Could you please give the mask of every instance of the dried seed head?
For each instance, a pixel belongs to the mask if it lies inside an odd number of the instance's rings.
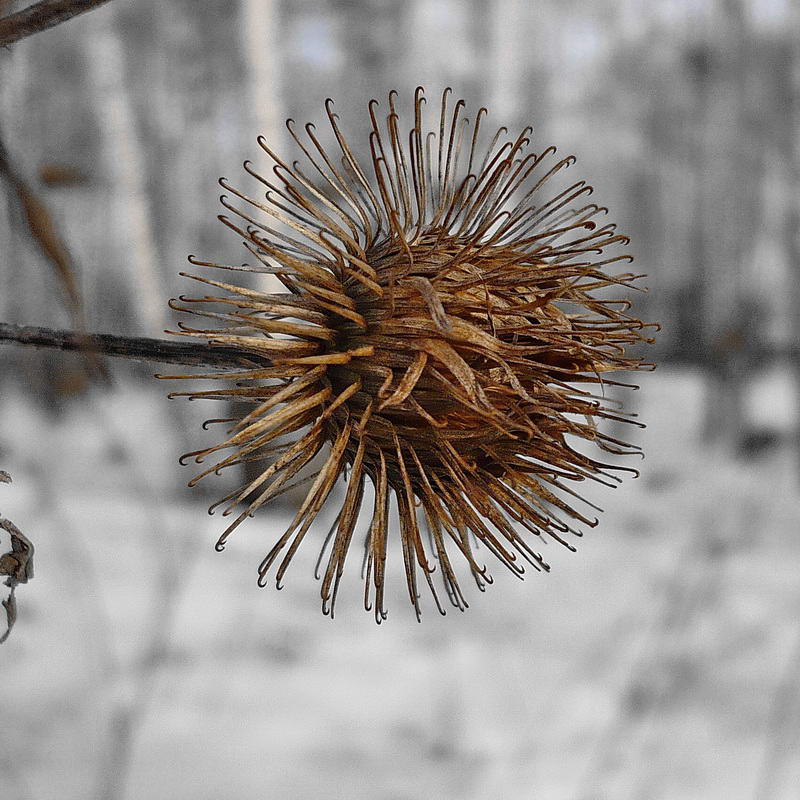
[[[371,164],[363,167],[342,134],[330,100],[326,108],[336,146],[326,149],[310,124],[300,136],[291,120],[286,125],[305,159],[290,165],[258,140],[275,165],[267,178],[244,166],[262,185],[262,197],[249,197],[223,180],[223,205],[235,216],[219,218],[244,239],[255,266],[232,266],[189,260],[199,266],[276,275],[287,291],[269,294],[211,278],[191,276],[221,293],[182,300],[173,307],[212,321],[212,327],[182,329],[177,333],[240,349],[251,365],[243,370],[185,377],[229,380],[231,387],[175,394],[250,401],[253,411],[234,421],[225,441],[187,456],[215,460],[192,483],[225,467],[268,456],[273,460],[258,478],[222,499],[228,513],[246,504],[218,541],[218,550],[242,521],[285,489],[321,453],[324,457],[293,520],[258,568],[262,585],[273,565],[279,587],[291,559],[346,468],[350,468],[344,500],[322,548],[329,553],[322,584],[323,611],[331,614],[368,481],[374,486],[371,520],[365,533],[365,607],[385,619],[384,592],[391,498],[396,502],[408,593],[419,617],[419,577],[426,581],[442,614],[434,580],[440,581],[451,604],[467,607],[451,558],[458,553],[481,589],[489,579],[476,548],[480,544],[516,575],[524,573],[523,560],[537,569],[550,569],[535,548],[536,537],[549,536],[568,547],[574,524],[597,524],[571,504],[571,481],[616,479],[611,467],[573,448],[566,436],[586,439],[614,455],[638,450],[599,431],[597,421],[604,418],[627,419],[592,392],[609,381],[605,373],[644,367],[640,358],[626,355],[626,347],[645,340],[642,322],[627,314],[628,300],[604,291],[608,286],[627,290],[638,275],[606,271],[632,257],[605,251],[628,240],[602,221],[607,209],[585,201],[592,188],[581,181],[547,195],[544,185],[575,158],[556,159],[554,147],[529,153],[531,128],[508,140],[502,128],[484,143],[482,108],[472,124],[445,90],[430,132],[425,119],[425,96],[416,90],[410,129],[401,127],[394,91],[388,97],[388,114],[381,122],[376,101],[369,103]]]

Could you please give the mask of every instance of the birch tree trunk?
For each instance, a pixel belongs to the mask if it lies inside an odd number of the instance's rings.
[[[507,126],[513,135],[523,125],[528,124],[529,120],[521,122],[521,114],[528,110],[526,99],[521,96],[520,76],[524,74],[522,59],[527,18],[524,12],[527,6],[522,0],[498,0],[490,13],[488,21],[491,27],[490,81],[491,109],[499,123]]]
[[[787,188],[785,195],[787,202],[787,209],[783,227],[783,236],[790,276],[792,311],[792,340],[800,343],[800,11],[795,7],[791,13],[791,28],[794,32],[787,56],[787,63],[780,86],[785,100],[785,131],[781,137],[784,162],[787,166],[786,176]],[[794,437],[797,450],[800,456],[800,359],[795,358],[794,362],[796,401],[797,410]]]
[[[153,230],[151,203],[146,189],[147,160],[129,88],[125,55],[114,17],[105,13],[86,17],[87,34],[85,41],[87,61],[91,66],[89,88],[93,93],[102,135],[102,154],[112,187],[109,232],[113,231],[113,239],[120,244],[118,251],[121,272],[130,289],[141,330],[148,335],[159,335],[167,323],[165,288],[159,265]]]
[[[255,148],[255,137],[263,135],[272,149],[278,153],[283,153],[284,137],[283,132],[281,67],[279,39],[279,0],[243,0],[240,23],[247,74],[248,100],[248,114],[245,121],[249,128],[248,135],[254,140],[248,143]],[[282,286],[276,277],[271,275],[258,275],[255,280],[262,291],[277,292],[282,291]]]

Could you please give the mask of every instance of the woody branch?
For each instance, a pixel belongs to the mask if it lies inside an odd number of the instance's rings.
[[[36,33],[51,28],[76,16],[108,2],[110,0],[43,0],[16,13],[0,18],[0,46],[7,46]]]
[[[196,366],[233,367],[249,366],[264,361],[257,356],[246,354],[233,348],[216,346],[202,343],[187,343],[148,338],[131,337],[106,334],[92,334],[30,326],[21,326],[0,322],[0,343],[17,344],[66,351],[98,354],[140,361],[179,364]]]

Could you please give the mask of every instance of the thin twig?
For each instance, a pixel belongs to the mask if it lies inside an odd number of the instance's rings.
[[[43,0],[16,13],[0,19],[0,46],[7,46],[36,33],[51,28],[76,16],[104,4],[110,0]]]
[[[0,323],[0,343],[14,343],[74,352],[93,353],[142,361],[179,364],[197,366],[238,367],[264,363],[264,359],[254,354],[245,354],[235,348],[193,343],[176,342],[150,338],[127,337],[108,334],[83,334],[78,332]]]

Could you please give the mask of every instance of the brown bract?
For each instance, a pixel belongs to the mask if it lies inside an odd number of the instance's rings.
[[[549,570],[535,543],[547,536],[569,547],[577,524],[593,526],[597,520],[576,508],[573,484],[588,479],[614,483],[617,469],[579,451],[569,441],[583,439],[614,455],[638,451],[597,428],[601,419],[631,420],[610,409],[602,397],[609,373],[646,366],[625,349],[645,340],[643,323],[627,313],[633,273],[613,274],[614,267],[632,258],[612,250],[628,241],[603,219],[607,210],[585,200],[592,190],[582,181],[546,193],[548,181],[575,161],[572,156],[558,160],[552,147],[530,151],[530,127],[515,138],[484,134],[485,108],[470,122],[445,90],[429,131],[423,89],[417,89],[409,122],[401,124],[393,91],[383,118],[376,100],[369,103],[371,161],[364,167],[343,135],[331,101],[326,104],[334,145],[325,147],[312,124],[301,135],[291,120],[287,125],[304,158],[290,165],[258,140],[275,165],[267,178],[245,165],[262,189],[253,197],[221,180],[228,193],[221,202],[233,215],[219,218],[242,238],[254,264],[239,267],[189,259],[193,264],[224,271],[268,273],[277,276],[287,291],[271,294],[204,276],[191,276],[215,293],[180,300],[173,307],[210,321],[203,327],[181,326],[180,335],[203,338],[213,346],[235,347],[252,359],[252,368],[187,377],[226,381],[226,387],[175,393],[193,398],[235,399],[252,403],[252,412],[231,422],[227,437],[217,445],[184,456],[212,463],[190,483],[246,460],[269,457],[272,463],[255,479],[220,501],[235,519],[218,540],[218,550],[245,518],[299,480],[311,484],[291,524],[259,565],[260,584],[273,569],[279,587],[290,562],[340,478],[347,472],[347,486],[333,526],[321,546],[328,563],[322,579],[323,610],[331,615],[365,495],[372,516],[358,537],[364,540],[365,607],[384,620],[386,559],[395,535],[391,508],[394,497],[409,597],[419,617],[420,585],[426,582],[442,614],[437,581],[454,607],[467,607],[457,575],[464,565],[481,589],[490,580],[482,557],[487,551],[518,576],[526,563],[538,570]]]

